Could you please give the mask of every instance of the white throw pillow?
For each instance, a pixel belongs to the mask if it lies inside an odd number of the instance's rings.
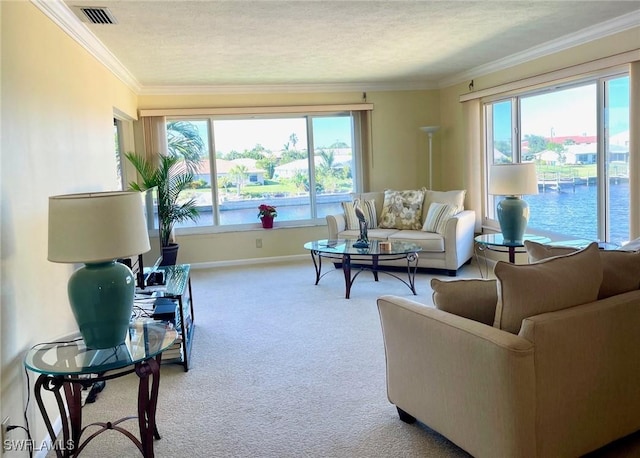
[[[466,190],[438,191],[426,190],[425,199],[425,205],[427,206],[433,203],[442,203],[451,205],[457,207],[458,212],[464,210],[464,201],[466,193]]]
[[[434,232],[443,235],[445,230],[447,220],[457,213],[457,207],[448,204],[436,203],[432,203],[429,207],[426,219],[422,228],[423,231]]]
[[[638,238],[631,241],[619,248],[619,250],[624,251],[640,251],[640,238]]]

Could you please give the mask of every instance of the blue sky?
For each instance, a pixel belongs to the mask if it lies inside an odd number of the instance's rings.
[[[273,152],[283,150],[286,143],[290,143],[290,137],[294,132],[297,137],[296,149],[306,149],[307,138],[306,119],[298,117],[284,119],[214,120],[214,126],[216,151],[226,153],[235,150],[239,152],[253,149],[257,143]],[[351,147],[351,118],[348,116],[317,117],[313,119],[314,144],[316,148],[329,146],[337,141],[344,142]],[[206,141],[206,122],[195,122]],[[294,148],[292,143],[289,148]]]
[[[552,135],[557,136],[584,135],[595,136],[597,132],[596,105],[597,101],[596,84],[590,84],[573,88],[530,96],[521,98],[522,129],[523,137],[528,134],[548,137]],[[612,135],[629,129],[629,77],[613,79],[609,86],[609,121]],[[494,116],[497,121],[495,127],[495,136],[496,140],[508,139],[510,135],[510,103],[499,103],[494,106]]]

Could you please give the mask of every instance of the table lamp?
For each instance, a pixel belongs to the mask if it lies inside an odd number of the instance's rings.
[[[68,288],[70,305],[82,336],[88,348],[99,349],[114,347],[124,342],[131,318],[135,288],[135,278],[130,268],[115,260],[150,251],[150,247],[144,211],[142,192],[104,192],[50,196],[49,203],[48,260],[61,263],[84,263],[85,265],[74,272],[70,278]]]
[[[505,196],[497,205],[497,215],[503,238],[505,243],[522,243],[529,218],[529,208],[528,203],[520,198],[521,195],[538,194],[538,187],[535,163],[517,163],[515,164],[495,164],[491,166],[489,178],[489,194]]]

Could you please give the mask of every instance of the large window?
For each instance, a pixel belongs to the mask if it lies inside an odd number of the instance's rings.
[[[200,217],[197,222],[184,223],[181,227],[234,226],[258,223],[258,206],[263,203],[276,206],[278,214],[276,221],[283,225],[323,219],[328,214],[341,211],[341,201],[350,200],[350,193],[355,191],[360,151],[354,132],[356,113],[332,113],[319,115],[283,115],[276,117],[212,117],[167,119],[167,141],[170,154],[199,156],[201,160],[191,189],[185,193],[185,198],[195,197],[200,209]]]
[[[595,79],[577,84],[551,87],[533,92],[485,103],[485,114],[487,163],[535,162],[537,167],[539,195],[523,196],[530,206],[529,228],[553,232],[572,237],[620,243],[629,240],[629,77],[619,75]],[[487,196],[487,218],[494,219],[498,196]]]

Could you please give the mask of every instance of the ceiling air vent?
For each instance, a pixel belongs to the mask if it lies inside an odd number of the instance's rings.
[[[76,14],[83,22],[88,22],[94,24],[115,24],[118,22],[108,8],[104,7],[73,7]]]

